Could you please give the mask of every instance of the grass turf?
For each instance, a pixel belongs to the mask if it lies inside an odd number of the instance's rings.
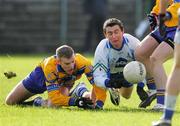
[[[151,126],[151,121],[159,119],[163,112],[155,112],[151,111],[151,109],[155,103],[155,102],[149,107],[146,109],[140,109],[137,107],[140,101],[135,91],[137,85],[134,85],[134,90],[132,96],[129,100],[123,99],[121,96],[121,102],[119,106],[115,106],[111,103],[109,99],[109,94],[103,110],[101,111],[95,111],[85,110],[79,109],[75,107],[65,107],[57,109],[40,108],[32,107],[10,106],[5,105],[5,99],[7,95],[15,85],[29,73],[33,70],[36,65],[45,57],[44,55],[38,56],[31,55],[27,56],[20,56],[14,55],[12,56],[0,56],[0,126]],[[180,116],[180,102],[179,98],[176,107],[176,112],[173,118],[173,126],[179,126],[178,120]],[[6,71],[13,71],[17,73],[17,77],[10,79],[5,78],[4,74],[2,73]],[[168,61],[165,65],[165,67],[168,74],[172,65],[172,61]],[[82,80],[88,83],[86,78],[83,76]],[[47,97],[46,91],[42,96]],[[88,56],[89,59],[92,60],[92,56]]]

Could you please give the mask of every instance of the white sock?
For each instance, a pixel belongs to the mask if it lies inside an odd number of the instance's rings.
[[[165,109],[174,110],[175,110],[175,106],[177,98],[177,96],[170,95],[166,95],[165,100]]]

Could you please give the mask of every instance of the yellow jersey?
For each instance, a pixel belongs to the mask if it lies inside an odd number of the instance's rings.
[[[169,0],[168,8],[165,10],[168,12],[172,15],[172,18],[169,20],[165,22],[165,25],[168,27],[174,27],[178,25],[178,17],[177,12],[179,7],[180,9],[180,4],[179,0]],[[157,16],[159,14],[160,0],[156,0],[156,4],[153,8],[151,12],[152,13],[156,14]]]
[[[95,86],[93,76],[93,68],[91,62],[86,58],[80,54],[76,54],[75,57],[75,66],[72,75],[67,74],[63,69],[60,64],[58,64],[56,57],[57,56],[52,56],[47,58],[42,61],[39,65],[42,69],[44,73],[46,80],[46,85],[48,93],[48,98],[51,102],[53,105],[60,106],[68,106],[69,104],[70,96],[63,95],[60,91],[60,86],[63,85],[68,82],[69,83],[73,84],[71,85],[73,86],[76,80],[80,79],[83,74],[85,74],[90,83],[94,86],[93,87],[96,97],[96,99],[98,99],[104,102],[106,98],[105,90],[97,87]],[[99,93],[100,92],[102,93]]]

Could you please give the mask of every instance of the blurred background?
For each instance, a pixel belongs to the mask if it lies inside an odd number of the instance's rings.
[[[13,54],[16,53],[21,53],[25,54],[32,53],[49,53],[54,52],[57,47],[63,44],[68,44],[74,48],[76,52],[85,53],[93,53],[99,41],[103,38],[102,27],[103,22],[108,18],[115,17],[123,21],[125,28],[125,32],[126,32],[138,37],[141,40],[149,32],[149,28],[148,23],[146,19],[146,14],[150,13],[150,11],[153,5],[153,0],[0,0],[0,54],[9,53]]]

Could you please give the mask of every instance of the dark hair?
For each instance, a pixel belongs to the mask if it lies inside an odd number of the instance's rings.
[[[111,27],[115,25],[118,25],[123,32],[124,28],[122,21],[116,18],[110,18],[106,20],[103,25],[103,32],[106,32],[106,28],[110,26]]]
[[[59,47],[56,49],[56,56],[59,58],[65,57],[66,58],[71,58],[74,53],[74,52],[73,48],[67,45],[63,45]]]

